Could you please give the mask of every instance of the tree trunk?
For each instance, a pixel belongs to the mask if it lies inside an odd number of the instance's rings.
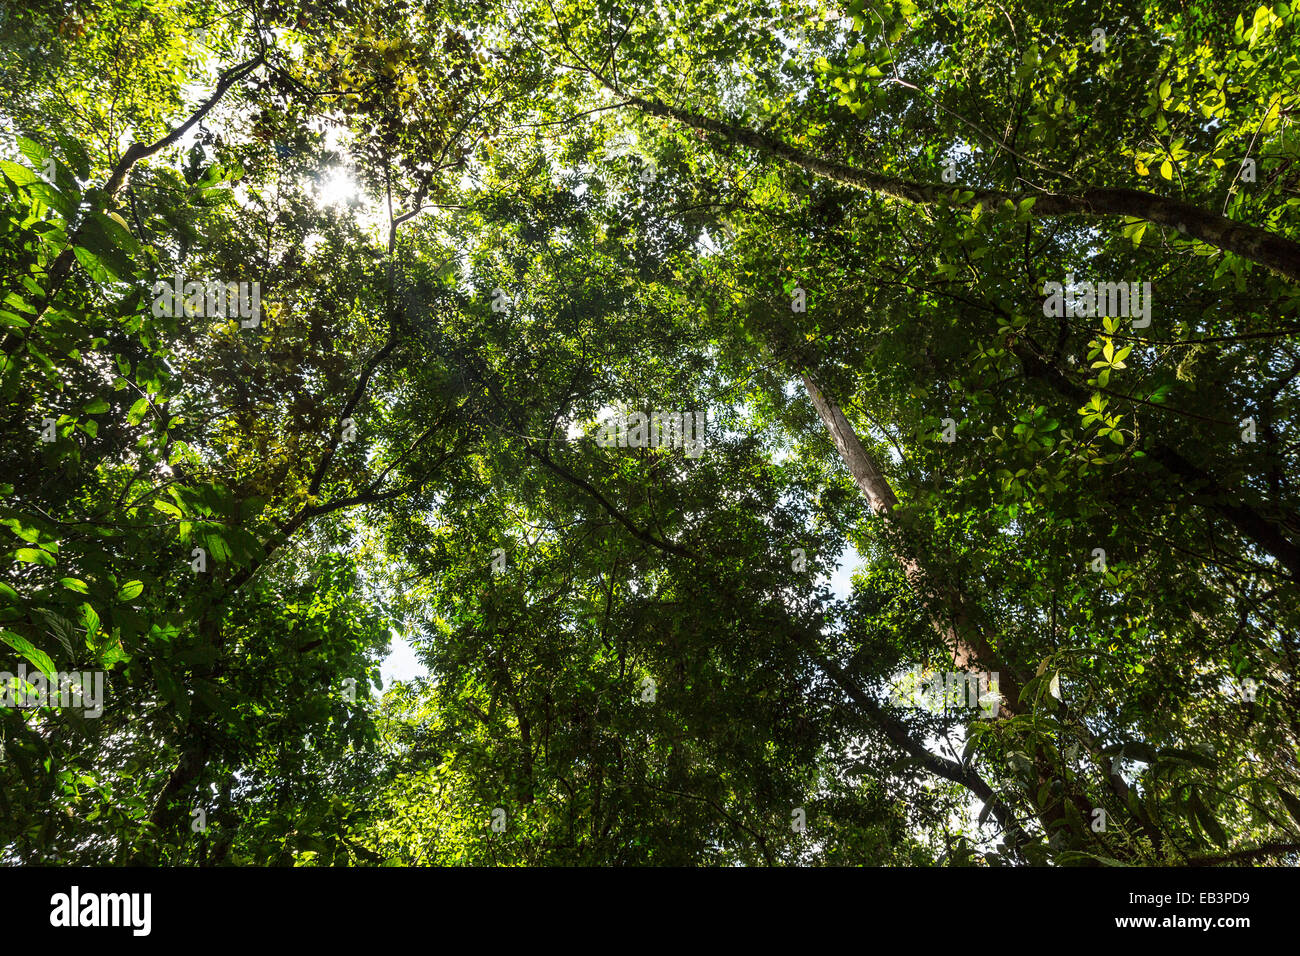
[[[914,556],[899,553],[898,558],[910,585],[927,607],[932,625],[950,651],[956,668],[963,671],[982,669],[997,671],[1004,700],[1003,709],[1013,714],[1018,711],[1020,685],[1009,670],[998,663],[998,658],[977,624],[977,616],[965,595],[953,586],[937,584]],[[873,456],[864,447],[839,406],[825,396],[807,373],[800,373],[807,391],[846,465],[875,512],[894,522],[897,499]]]

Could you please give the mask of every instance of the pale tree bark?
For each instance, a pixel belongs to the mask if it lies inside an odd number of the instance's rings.
[[[911,587],[926,606],[932,625],[951,653],[955,668],[964,671],[983,669],[996,671],[999,676],[999,688],[1004,698],[1003,709],[1013,714],[1018,711],[1019,683],[1007,668],[999,664],[997,656],[977,624],[978,618],[968,598],[956,587],[938,582],[913,555],[897,554],[897,558]],[[806,372],[801,374],[806,389],[819,415],[831,436],[841,457],[874,511],[892,522],[896,521],[897,498],[872,454],[863,446],[851,424],[836,403],[825,396]]]
[[[978,624],[979,617],[969,596],[954,584],[938,582],[912,554],[895,553],[911,587],[926,606],[932,625],[951,653],[955,668],[964,671],[981,669],[997,671],[1003,700],[999,709],[1010,717],[1021,713],[1021,683],[1005,662],[1001,662]],[[807,372],[800,372],[805,388],[851,474],[875,512],[893,523],[898,501],[876,459],[863,445],[840,407],[820,390]],[[1108,785],[1126,807],[1128,787],[1120,775],[1106,768],[1106,759],[1099,754],[1096,740],[1081,722],[1075,729],[1085,749],[1093,756]],[[1064,807],[1059,801],[1036,808],[1046,830],[1065,819]],[[1057,768],[1041,757],[1033,762],[1039,786],[1056,778]],[[1069,797],[1086,820],[1090,809],[1077,794]],[[1159,834],[1150,834],[1156,846],[1160,841]],[[838,674],[837,682],[845,686],[844,675]],[[988,798],[972,788],[987,803]],[[999,820],[1005,808],[999,808]],[[861,704],[860,696],[851,694]]]

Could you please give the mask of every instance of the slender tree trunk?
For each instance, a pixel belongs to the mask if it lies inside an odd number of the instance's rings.
[[[178,825],[180,808],[176,804],[190,789],[206,768],[211,748],[209,740],[203,736],[191,736],[182,748],[177,764],[155,801],[149,820],[159,844],[166,843]],[[136,848],[132,862],[137,865],[156,861],[157,845],[148,848],[141,846]]]
[[[961,671],[984,669],[997,671],[1003,701],[999,709],[1011,717],[1020,711],[1020,683],[996,655],[977,624],[977,616],[968,597],[956,587],[936,583],[915,558],[906,554],[896,555],[911,586],[927,607],[932,625],[951,652],[955,667]],[[820,391],[807,372],[801,373],[806,390],[855,480],[875,511],[893,522],[897,499],[873,456],[862,444],[839,406]],[[963,779],[959,781],[993,808],[1016,847],[1024,840],[1017,824],[1013,832],[1006,822],[1015,818],[984,784]],[[1050,797],[1045,804],[1031,795],[1031,803],[1046,832],[1069,823],[1063,800]],[[893,739],[915,756],[918,746],[900,726],[888,727],[880,707],[870,707],[867,714],[876,719]],[[1057,769],[1045,755],[1035,753],[1032,759],[1036,792],[1056,778]],[[848,692],[848,681],[823,659],[818,662]],[[1083,814],[1089,811],[1076,796],[1068,797]],[[849,693],[862,706],[865,695]]]
[[[1004,702],[1000,707],[1013,717],[1019,712],[1021,683],[1007,665],[1000,661],[978,625],[978,616],[968,596],[955,586],[937,583],[914,557],[900,553],[897,557],[912,588],[930,609],[931,623],[951,652],[957,670],[996,669]],[[864,447],[839,406],[824,395],[805,371],[801,373],[805,387],[844,461],[874,510],[891,521],[898,502],[873,455]],[[1071,801],[1085,821],[1091,809],[1079,794],[1050,797],[1045,805],[1032,795],[1031,800],[1046,831],[1068,823],[1064,800]],[[1046,754],[1035,753],[1032,758],[1038,789],[1059,777],[1058,769]],[[886,726],[887,717],[874,705],[867,711],[897,743],[900,732],[906,738],[905,728]],[[1097,755],[1097,743],[1082,722],[1076,729],[1087,751]],[[816,657],[820,666],[848,691],[848,679],[823,658]],[[1112,788],[1125,804],[1127,786],[1119,775],[1106,774]],[[943,774],[962,783],[988,803],[990,797],[965,780]],[[1007,808],[1000,801],[995,807],[996,816],[1006,824]],[[863,694],[849,692],[857,703],[864,704]],[[1025,838],[1017,832],[1017,845]],[[945,611],[951,615],[951,622],[943,617]],[[918,745],[909,741],[912,753]],[[1158,845],[1158,833],[1151,838]]]
[[[103,211],[109,209],[128,178],[136,163],[155,154],[177,142],[212,110],[234,84],[241,80],[263,63],[267,52],[263,49],[250,59],[223,72],[213,92],[186,121],[152,144],[132,143],[113,168],[102,190],[103,199],[95,211]],[[74,247],[89,216],[76,226],[66,246],[50,266],[48,302],[69,274],[74,256]]]
[[[998,662],[997,656],[977,625],[977,617],[967,597],[954,587],[937,583],[913,556],[899,553],[898,559],[911,586],[928,608],[933,626],[951,652],[955,668],[963,671],[981,668],[997,671],[1005,709],[1011,713],[1017,712],[1020,686],[1012,673]],[[838,405],[825,396],[806,372],[801,374],[806,389],[845,463],[875,512],[894,522],[897,499],[873,456],[863,445]]]

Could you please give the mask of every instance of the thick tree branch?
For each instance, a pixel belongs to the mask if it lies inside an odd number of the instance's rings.
[[[991,209],[1009,200],[1016,204],[1033,198],[1032,215],[1038,218],[1068,216],[1127,217],[1171,228],[1214,247],[1261,264],[1291,280],[1300,282],[1300,242],[1205,210],[1184,202],[1129,188],[1085,188],[1074,193],[1013,192],[917,182],[859,169],[800,150],[775,137],[650,99],[625,94],[601,76],[601,80],[643,112],[674,120],[699,131],[711,133],[797,166],[821,178],[916,205],[933,205],[945,202],[958,208],[973,208],[977,203]],[[971,197],[957,202],[954,194],[971,192]]]

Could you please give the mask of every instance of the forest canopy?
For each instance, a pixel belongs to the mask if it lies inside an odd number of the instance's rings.
[[[1300,842],[1300,8],[1202,0],[632,0],[26,0],[0,7],[0,854],[6,865],[1297,865]],[[398,641],[416,649],[421,675],[384,683],[380,667]]]

